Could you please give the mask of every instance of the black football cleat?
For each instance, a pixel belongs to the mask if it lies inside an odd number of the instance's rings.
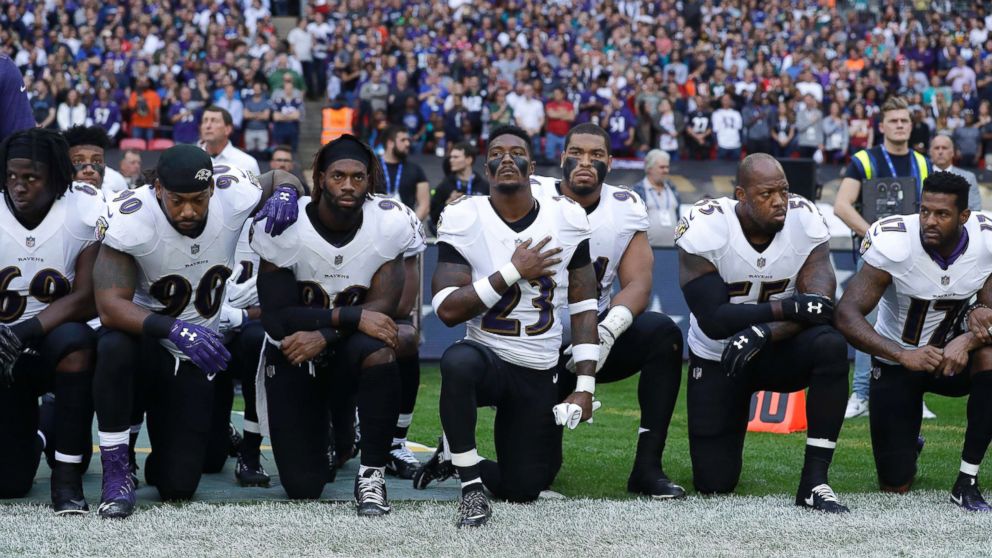
[[[56,462],[51,474],[51,497],[55,514],[59,516],[68,515],[83,515],[90,511],[83,492],[81,470],[79,464]]]
[[[983,497],[979,489],[977,478],[969,475],[960,474],[951,491],[950,501],[966,511],[977,512],[990,512],[992,509]]]
[[[458,519],[456,523],[458,528],[467,527],[480,527],[486,524],[491,517],[492,511],[489,501],[480,484],[478,489],[463,491],[459,504]]]
[[[362,517],[376,517],[388,514],[391,510],[388,500],[384,475],[379,469],[369,468],[364,473],[356,476],[354,494],[356,500],[357,514]]]
[[[664,500],[671,499],[680,499],[685,497],[686,493],[683,487],[672,482],[664,473],[659,470],[652,474],[639,471],[635,469],[628,478],[627,488],[628,492],[648,496],[654,499]]]
[[[446,451],[443,437],[439,437],[437,448],[431,458],[416,470],[413,476],[413,488],[419,490],[426,489],[430,483],[436,481],[440,482],[452,477],[456,474],[455,468],[451,462],[450,457],[446,457]]]
[[[828,513],[848,513],[849,509],[838,501],[837,497],[833,490],[825,483],[814,486],[807,490],[800,489],[797,493],[795,505],[808,509]]]
[[[405,444],[397,444],[392,446],[389,455],[385,471],[389,474],[407,480],[413,479],[416,472],[420,467],[420,462],[408,448]]]
[[[243,442],[243,438],[233,423],[229,423],[229,442],[228,457],[236,457],[239,455]]]
[[[236,480],[241,487],[269,487],[271,479],[261,464],[260,454],[257,452],[247,451],[243,449],[238,456],[235,471]]]

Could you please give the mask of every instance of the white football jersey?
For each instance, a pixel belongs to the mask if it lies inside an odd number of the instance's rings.
[[[219,309],[224,299],[226,282],[234,267],[237,242],[246,221],[260,200],[262,192],[254,175],[235,169],[227,173],[214,175],[215,189],[209,204],[208,215],[204,230],[195,238],[182,235],[169,223],[150,185],[122,192],[110,203],[111,220],[103,244],[134,257],[140,271],[134,299],[135,304],[153,311],[216,330],[220,318]],[[186,359],[170,341],[163,339],[162,344],[179,358]]]
[[[88,183],[73,182],[63,196],[55,200],[48,213],[38,226],[29,230],[19,223],[6,203],[0,201],[0,272],[0,290],[3,294],[0,304],[0,324],[13,325],[34,317],[55,300],[70,293],[74,284],[76,260],[83,250],[98,241],[98,221],[105,225],[106,206],[100,193]]]
[[[414,257],[426,251],[427,244],[426,241],[426,235],[423,224],[417,217],[415,212],[408,206],[401,204],[401,207],[405,212],[413,228],[416,232],[417,238],[410,248],[404,252],[404,258]]]
[[[438,229],[438,241],[448,243],[470,263],[473,281],[490,276],[510,260],[517,245],[529,239],[536,243],[548,235],[552,238],[543,250],[561,247],[561,263],[555,267],[553,276],[531,281],[519,280],[491,309],[467,322],[467,338],[489,346],[502,360],[528,368],[545,370],[556,366],[562,337],[561,311],[567,304],[568,271],[567,266],[579,244],[591,236],[589,223],[584,211],[578,204],[567,198],[558,196],[538,200],[539,212],[534,222],[520,233],[511,229],[495,211],[488,196],[465,196],[447,205],[442,213]]]
[[[633,236],[639,231],[647,231],[649,224],[646,207],[639,195],[627,188],[603,183],[599,203],[588,216],[591,229],[590,253],[599,286],[598,312],[603,313],[609,309],[612,296],[613,283],[617,276],[618,266]],[[556,179],[535,176],[537,184],[532,183],[532,191],[535,197],[559,195]]]
[[[753,304],[791,297],[794,293],[796,277],[808,256],[817,246],[829,240],[829,232],[822,216],[813,203],[798,195],[790,195],[784,228],[776,234],[769,246],[759,253],[747,240],[735,211],[737,202],[728,198],[706,199],[695,204],[687,216],[681,218],[676,230],[676,246],[687,252],[701,257],[712,263],[727,286],[731,304]],[[694,315],[690,314],[688,344],[693,353],[704,359],[719,361],[727,340],[712,340],[702,332]]]
[[[862,253],[865,263],[888,273],[893,279],[879,303],[875,329],[877,333],[909,350],[929,344],[942,347],[950,338],[956,321],[992,272],[992,217],[980,212],[974,212],[964,226],[968,236],[968,244],[964,252],[945,271],[925,252],[920,239],[919,215],[895,216],[883,219],[873,224],[862,244]]]
[[[305,211],[312,199],[308,197],[299,198],[299,219],[279,236],[273,237],[265,233],[260,222],[255,225],[251,245],[261,258],[279,267],[291,270],[297,282],[302,303],[317,308],[330,308],[363,304],[375,273],[385,264],[408,252],[416,254],[423,241],[418,228],[398,200],[376,195],[363,203],[363,223],[348,244],[338,247],[326,241],[315,228]]]

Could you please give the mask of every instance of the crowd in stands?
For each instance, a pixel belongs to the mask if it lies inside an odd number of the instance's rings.
[[[954,137],[959,165],[973,167],[992,156],[992,12],[985,3],[944,0],[606,0],[308,0],[297,23],[286,35],[277,34],[271,11],[287,7],[264,0],[14,0],[0,16],[0,43],[26,76],[38,125],[63,129],[88,121],[103,126],[112,137],[167,138],[179,143],[194,143],[203,108],[213,103],[228,110],[234,121],[234,142],[267,159],[270,146],[286,144],[297,150],[305,98],[355,110],[355,131],[375,144],[390,123],[408,129],[413,153],[447,154],[455,143],[481,147],[494,125],[513,122],[533,134],[535,151],[545,160],[557,160],[565,133],[574,124],[594,121],[610,131],[615,156],[644,157],[651,148],[666,151],[672,159],[739,159],[744,151],[811,157],[827,163],[843,163],[855,150],[881,142],[877,118],[883,99],[896,93],[909,99],[914,120],[913,146],[924,151],[935,133]]]

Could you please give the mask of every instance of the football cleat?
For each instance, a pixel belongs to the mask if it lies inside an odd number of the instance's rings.
[[[269,487],[271,479],[260,462],[260,453],[242,450],[238,456],[235,471],[236,480],[241,487]]]
[[[55,514],[59,516],[66,515],[81,515],[89,512],[89,508],[83,493],[81,468],[78,464],[56,462],[51,474],[51,497]]]
[[[848,508],[839,502],[836,495],[829,485],[824,483],[815,486],[807,490],[800,489],[797,493],[795,504],[798,506],[817,511],[821,511],[827,513],[845,513],[850,512]]]
[[[627,488],[628,492],[644,495],[656,499],[677,499],[684,498],[686,493],[683,487],[674,483],[660,470],[653,474],[648,474],[635,470],[631,474],[628,480]]]
[[[103,470],[101,502],[98,511],[101,518],[122,519],[128,517],[132,514],[135,506],[135,499],[134,487],[131,481],[131,473],[127,444],[112,446],[101,446],[101,459]]]
[[[927,420],[931,420],[937,418],[936,414],[929,409],[924,401],[922,404],[922,408],[921,413],[922,419]]]
[[[990,512],[992,509],[982,496],[977,482],[977,478],[969,475],[960,474],[952,490],[950,498],[951,502],[965,510],[975,512]]]
[[[392,510],[388,502],[385,479],[381,470],[374,468],[368,468],[364,473],[356,476],[354,492],[358,516],[366,517],[375,517],[387,514]]]
[[[430,483],[436,481],[440,482],[452,477],[456,474],[455,468],[451,462],[450,457],[446,459],[445,452],[444,441],[443,437],[439,437],[437,448],[431,458],[416,470],[413,476],[413,488],[420,490],[426,489]]]
[[[413,479],[414,475],[421,465],[419,461],[407,447],[406,444],[395,444],[391,448],[385,470],[389,474],[407,480]]]
[[[480,527],[487,523],[493,513],[488,499],[480,485],[479,489],[464,491],[461,496],[458,513],[458,519],[456,524],[458,528],[467,527]]]
[[[243,438],[233,423],[229,423],[229,441],[228,457],[236,457],[239,455],[243,442]]]
[[[926,440],[923,436],[918,436],[916,443],[916,455],[918,459],[924,448]]]

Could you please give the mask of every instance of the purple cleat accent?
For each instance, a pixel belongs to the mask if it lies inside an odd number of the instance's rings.
[[[108,518],[122,519],[130,516],[133,512],[136,500],[131,477],[131,468],[128,444],[122,444],[113,446],[101,446],[101,460],[103,468],[103,479],[101,501],[98,512],[101,517]]]
[[[992,509],[983,497],[979,489],[977,478],[966,474],[960,474],[952,490],[950,498],[951,502],[967,511],[976,512],[992,512]]]

